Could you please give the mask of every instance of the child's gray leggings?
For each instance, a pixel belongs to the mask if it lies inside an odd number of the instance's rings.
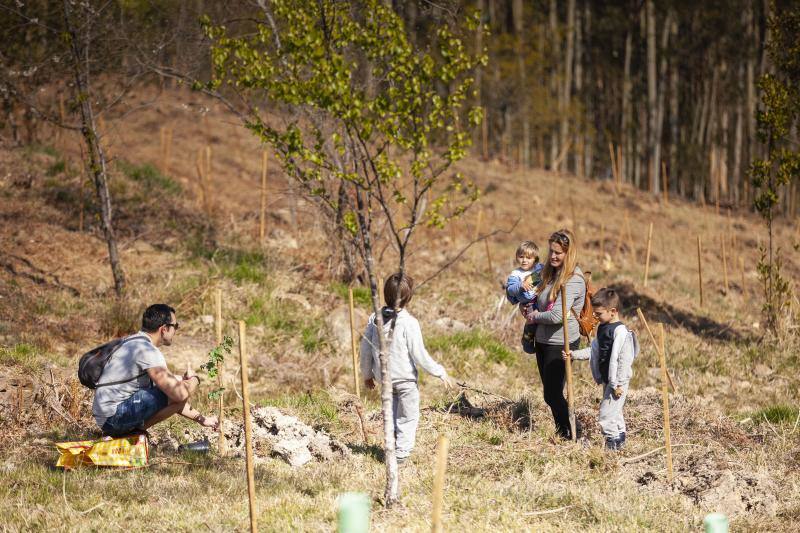
[[[393,411],[396,445],[396,458],[404,458],[409,456],[414,446],[417,427],[419,420],[419,390],[416,382],[411,381],[393,383]]]
[[[622,433],[626,431],[625,421],[623,415],[623,409],[628,390],[628,386],[623,386],[623,394],[616,400],[613,395],[613,389],[609,384],[605,384],[603,392],[603,398],[600,405],[599,416],[598,422],[601,427],[604,437],[615,439]]]

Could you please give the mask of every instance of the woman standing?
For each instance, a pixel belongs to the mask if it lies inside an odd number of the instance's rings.
[[[566,377],[565,364],[561,354],[564,342],[562,320],[561,287],[565,286],[568,314],[569,350],[578,350],[580,335],[578,317],[584,305],[586,286],[581,270],[577,265],[577,245],[572,232],[567,229],[562,229],[550,235],[548,260],[543,268],[541,286],[535,308],[529,311],[527,317],[530,322],[537,324],[535,338],[535,350],[538,367],[543,386],[544,400],[551,409],[558,434],[565,439],[571,439],[568,404],[563,391]],[[580,435],[580,429],[576,422],[576,432]]]

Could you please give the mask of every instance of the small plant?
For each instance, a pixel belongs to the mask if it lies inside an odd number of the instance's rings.
[[[136,165],[120,159],[117,163],[121,171],[127,176],[133,180],[143,184],[146,188],[159,189],[170,194],[180,194],[182,191],[182,186],[170,177],[163,174],[150,164]]]
[[[224,363],[225,355],[231,353],[233,344],[233,339],[229,336],[224,336],[222,343],[211,349],[208,354],[208,361],[199,367],[208,373],[209,378],[213,378],[218,375],[220,366]],[[225,389],[221,387],[209,392],[207,396],[211,400],[216,399],[223,393]]]

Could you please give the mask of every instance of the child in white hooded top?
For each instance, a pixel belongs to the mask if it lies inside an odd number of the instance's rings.
[[[639,344],[635,333],[627,328],[619,319],[620,299],[613,289],[604,288],[597,291],[591,300],[595,315],[600,321],[596,338],[592,341],[591,346],[571,353],[572,358],[576,360],[589,360],[593,377],[598,384],[604,385],[603,396],[600,407],[598,420],[605,438],[606,448],[614,450],[621,450],[626,438],[626,427],[623,413],[623,409],[632,375],[632,362],[639,352]],[[568,353],[562,352],[565,359],[571,355]]]
[[[444,368],[430,357],[425,347],[419,323],[405,308],[413,294],[413,279],[408,275],[397,273],[389,277],[384,284],[384,299],[387,305],[381,310],[384,336],[388,346],[389,366],[393,391],[393,413],[396,443],[397,462],[402,463],[407,459],[413,449],[419,417],[418,365],[430,374],[441,379],[447,389],[452,388],[452,382]],[[381,366],[379,356],[379,340],[375,314],[370,319],[361,340],[360,353],[360,370],[367,388],[374,388],[376,382],[381,383]]]

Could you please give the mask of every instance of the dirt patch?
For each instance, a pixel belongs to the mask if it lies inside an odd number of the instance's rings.
[[[279,409],[272,407],[253,407],[251,410],[254,459],[256,463],[267,461],[271,457],[277,457],[294,467],[299,467],[313,460],[322,461],[330,461],[344,459],[351,455],[350,449],[342,443],[332,438],[323,431],[312,428],[295,417],[284,414]],[[222,425],[225,436],[229,455],[235,457],[245,457],[245,433],[242,421],[225,420]],[[207,439],[212,449],[216,449],[218,440],[217,432],[204,429],[186,429],[182,440],[194,441]],[[178,450],[179,440],[168,431],[153,435],[153,442],[168,449]]]
[[[714,451],[700,450],[680,458],[676,463],[673,482],[669,483],[663,470],[663,457],[655,456],[645,465],[630,471],[639,485],[655,492],[664,493],[678,493],[689,499],[696,505],[708,511],[721,512],[729,516],[753,513],[775,516],[778,510],[777,486],[768,474],[738,468],[730,461],[718,458]]]

